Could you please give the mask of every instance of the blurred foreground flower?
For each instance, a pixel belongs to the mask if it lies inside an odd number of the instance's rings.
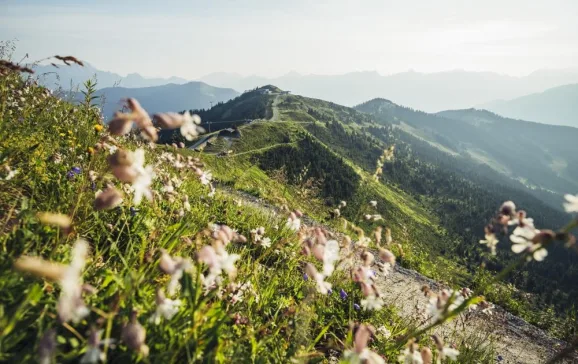
[[[156,294],[156,301],[157,307],[155,312],[148,321],[155,323],[156,325],[160,324],[161,318],[169,320],[178,313],[181,302],[180,300],[173,300],[166,298],[164,293],[160,288]]]
[[[566,201],[564,204],[564,208],[566,212],[570,213],[574,213],[578,212],[578,195],[576,195],[566,194],[564,197]]]
[[[344,359],[349,363],[385,364],[387,362],[382,357],[368,348],[367,345],[375,331],[373,327],[362,323],[357,330],[354,337],[354,345],[353,350],[346,350],[344,353]]]
[[[136,311],[131,314],[130,322],[123,327],[121,335],[122,337],[122,341],[131,349],[136,352],[145,357],[148,356],[149,351],[149,347],[145,344],[146,338],[146,329],[138,322]]]
[[[68,266],[47,261],[37,257],[25,256],[20,257],[14,264],[15,269],[24,272],[59,283],[61,286],[61,294],[57,306],[57,310],[59,317],[62,322],[72,321],[77,323],[89,314],[89,310],[86,306],[82,297],[83,286],[82,275],[88,253],[88,243],[82,239],[78,239],[75,243],[72,250],[72,260]]]
[[[51,225],[59,227],[63,229],[67,229],[71,226],[72,220],[68,215],[59,213],[41,212],[37,214],[37,216],[40,222],[46,225]]]

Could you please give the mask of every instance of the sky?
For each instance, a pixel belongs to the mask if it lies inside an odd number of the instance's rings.
[[[303,74],[338,74],[361,71],[375,71],[385,75],[412,70],[429,73],[459,69],[471,71],[489,71],[521,77],[539,69],[575,68],[578,63],[578,1],[574,0],[402,0],[349,1],[341,0],[188,0],[141,1],[105,0],[0,0],[0,40],[18,39],[15,60],[27,53],[33,61],[55,54],[73,55],[90,63],[99,69],[125,74],[136,72],[149,77],[177,76],[192,80],[213,72],[226,72],[273,77],[293,71]]]

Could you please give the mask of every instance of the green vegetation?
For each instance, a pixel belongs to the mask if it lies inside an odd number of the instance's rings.
[[[264,130],[270,139],[256,138],[251,144],[245,139],[235,145],[236,153],[228,157],[203,156],[203,161],[214,173],[220,188],[213,198],[194,170],[170,162],[171,148],[160,146],[151,150],[134,136],[112,138],[106,135],[94,99],[94,85],[88,84],[84,102],[76,106],[53,97],[44,89],[22,80],[15,72],[0,79],[0,162],[2,166],[0,192],[2,231],[0,238],[1,296],[0,301],[0,360],[7,362],[34,362],[39,354],[40,360],[66,362],[106,360],[110,362],[228,362],[233,358],[240,362],[286,362],[293,359],[318,362],[352,348],[352,322],[369,323],[388,330],[389,336],[376,335],[370,348],[394,361],[406,342],[388,339],[411,334],[415,325],[399,318],[392,306],[371,312],[354,308],[363,296],[343,270],[338,270],[328,279],[333,285],[333,294],[317,294],[313,280],[303,280],[304,264],[315,259],[302,256],[298,236],[285,225],[287,218],[239,200],[235,189],[302,209],[317,218],[328,219],[326,202],[341,196],[351,197],[347,217],[352,221],[360,220],[369,199],[377,199],[379,207],[406,253],[399,259],[412,265],[420,253],[413,241],[436,233],[432,217],[408,196],[373,181],[369,175],[336,154],[298,124],[284,123],[273,125],[255,123],[244,130],[245,134]],[[252,230],[262,226],[273,244],[269,248],[250,241],[230,243],[227,254],[238,254],[236,277],[223,275],[223,281],[214,289],[203,287],[200,278],[209,269],[197,260],[203,246],[211,245],[213,224],[225,224],[250,238]],[[154,200],[133,206],[130,188],[117,181],[108,168],[110,149],[114,146],[129,150],[145,148],[146,164],[153,166],[158,177],[153,181]],[[87,264],[80,275],[85,284],[79,296],[89,310],[75,322],[62,317],[74,313],[59,308],[67,287],[49,271],[60,266],[32,268],[17,257],[38,257],[60,264],[77,264],[80,237],[88,242]],[[182,288],[175,298],[181,302],[171,319],[161,319],[158,325],[151,320],[158,309],[155,297],[157,290],[163,291],[169,279],[163,252],[190,260],[192,265],[180,280]],[[95,209],[95,193],[112,185],[124,191],[124,204],[108,210]],[[461,343],[461,361],[493,362],[492,350],[484,343]],[[288,156],[286,165],[276,164],[278,153]],[[16,271],[14,267],[41,275],[44,279]],[[296,162],[314,155],[301,170]],[[420,345],[434,345],[425,334]],[[375,227],[366,221],[359,224],[367,229]],[[338,295],[342,288],[348,297]]]

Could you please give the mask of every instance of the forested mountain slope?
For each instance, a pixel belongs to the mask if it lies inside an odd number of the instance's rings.
[[[358,110],[371,113],[378,122],[392,125],[426,142],[449,155],[460,156],[463,161],[477,165],[484,164],[496,171],[523,184],[535,195],[554,206],[560,206],[561,195],[578,189],[578,157],[574,143],[578,135],[578,129],[567,127],[555,126],[504,118],[487,111],[474,109],[446,111],[435,114],[430,114],[404,107],[383,99],[374,99],[358,106]]]

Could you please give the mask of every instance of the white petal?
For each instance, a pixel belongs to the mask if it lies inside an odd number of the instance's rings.
[[[548,251],[544,248],[540,248],[533,253],[533,258],[537,261],[543,261],[548,254]]]
[[[515,244],[512,244],[511,248],[513,252],[517,254],[521,253],[527,249],[528,248],[528,244],[526,243],[519,243]]]

